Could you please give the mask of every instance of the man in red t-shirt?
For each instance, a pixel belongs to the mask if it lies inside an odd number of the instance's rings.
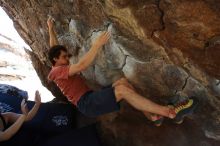
[[[101,89],[97,91],[92,91],[86,84],[84,80],[80,75],[80,72],[88,68],[94,60],[98,53],[101,49],[103,45],[107,43],[110,37],[110,33],[106,32],[102,33],[94,42],[91,46],[90,50],[75,64],[69,64],[69,57],[67,49],[63,45],[58,45],[58,41],[55,32],[53,28],[53,21],[50,17],[47,22],[49,30],[50,40],[49,60],[50,60],[53,66],[48,76],[48,79],[54,81],[71,103],[72,103],[77,107],[79,111],[88,116],[96,116],[120,110],[118,102],[124,100],[128,102],[131,106],[140,111],[143,112],[146,117],[151,120],[154,121],[156,126],[160,126],[163,117],[167,117],[172,119],[175,118],[176,122],[181,123],[186,115],[193,111],[197,104],[196,100],[190,99],[185,102],[178,104],[178,106],[165,106],[159,105],[142,96],[137,93],[129,82],[124,78],[119,79],[110,86]]]

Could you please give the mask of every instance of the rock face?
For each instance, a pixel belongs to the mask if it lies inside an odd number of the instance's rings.
[[[73,55],[72,62],[76,61],[88,50],[93,39],[104,30],[109,30],[111,33],[111,38],[109,42],[102,50],[94,63],[87,71],[83,72],[84,77],[93,84],[97,84],[103,86],[109,84],[120,76],[124,74],[133,85],[139,90],[141,94],[159,103],[166,103],[172,100],[181,100],[186,96],[196,96],[200,102],[199,106],[194,114],[181,125],[176,125],[168,121],[160,128],[153,127],[144,117],[125,103],[122,103],[122,108],[120,112],[116,114],[110,114],[100,118],[100,133],[103,138],[104,145],[125,146],[149,146],[156,145],[160,146],[165,145],[192,146],[199,145],[204,146],[218,145],[220,141],[220,65],[219,57],[220,53],[220,3],[216,0],[197,0],[193,1],[187,0],[117,0],[65,0],[61,1],[55,0],[43,0],[39,1],[31,0],[25,1],[5,0],[1,0],[0,4],[12,19],[16,28],[25,41],[29,44],[33,52],[30,53],[37,72],[44,84],[52,91],[55,87],[46,81],[46,77],[50,68],[50,65],[46,55],[49,47],[48,43],[49,39],[46,21],[49,15],[53,16],[56,21],[56,28],[60,43],[65,44]]]

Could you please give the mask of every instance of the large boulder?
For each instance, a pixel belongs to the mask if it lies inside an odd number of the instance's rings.
[[[61,1],[57,0],[43,0],[39,1],[33,0],[26,1],[22,0],[18,1],[12,0],[1,0],[0,4],[11,18],[17,30],[33,51],[28,53],[32,56],[32,61],[36,70],[44,85],[50,89],[58,98],[63,95],[59,93],[55,93],[56,88],[53,84],[48,82],[46,77],[49,71],[50,67],[47,54],[49,47],[49,39],[46,21],[49,15],[53,16],[56,22],[56,28],[60,43],[66,45],[68,49],[73,55],[72,62],[76,62],[84,54],[88,51],[94,38],[104,30],[109,30],[111,33],[111,38],[108,44],[104,47],[91,67],[83,73],[84,77],[93,85],[105,86],[124,74],[142,95],[159,103],[164,104],[174,100],[182,100],[182,97],[191,96],[196,96],[200,102],[199,106],[191,118],[181,125],[176,125],[169,121],[159,128],[154,127],[138,112],[125,103],[122,103],[122,108],[119,113],[115,113],[100,117],[100,133],[103,138],[104,145],[126,146],[175,145],[182,146],[189,145],[193,146],[197,145],[210,146],[219,144],[220,138],[220,63],[218,58],[220,54],[220,15],[219,17],[220,3],[216,0],[197,0],[193,1],[173,0],[104,0],[65,0]]]

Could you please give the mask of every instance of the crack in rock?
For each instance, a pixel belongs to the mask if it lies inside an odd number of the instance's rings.
[[[121,69],[122,71],[125,66],[126,64],[127,57],[129,57],[129,55],[125,55],[125,56]]]
[[[220,80],[218,80],[216,84],[216,86],[219,86],[220,84]]]
[[[190,77],[189,75],[188,75],[185,80],[184,84],[181,91],[183,91],[187,84],[188,80]]]
[[[156,5],[160,13],[161,13],[160,20],[162,28],[154,29],[151,34],[151,39],[153,37],[154,33],[158,31],[162,31],[165,30],[165,25],[163,17],[164,19],[164,12],[160,6],[160,4],[161,0],[159,0]]]

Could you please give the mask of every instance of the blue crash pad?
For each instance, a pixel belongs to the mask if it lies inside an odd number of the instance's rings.
[[[50,145],[56,146],[60,145],[88,146],[88,145],[93,146],[100,146],[100,141],[96,131],[95,125],[91,125],[86,127],[80,128],[76,128],[76,110],[72,104],[48,103],[42,103],[37,114],[31,121],[24,123],[19,132],[14,135],[11,139],[5,142],[1,142],[0,145],[3,146],[21,145],[24,146],[52,146]],[[4,93],[0,92],[0,112],[12,112],[21,113],[20,108],[20,104],[24,96],[17,96],[13,94]],[[35,103],[32,101],[27,101],[28,108],[31,109]]]

